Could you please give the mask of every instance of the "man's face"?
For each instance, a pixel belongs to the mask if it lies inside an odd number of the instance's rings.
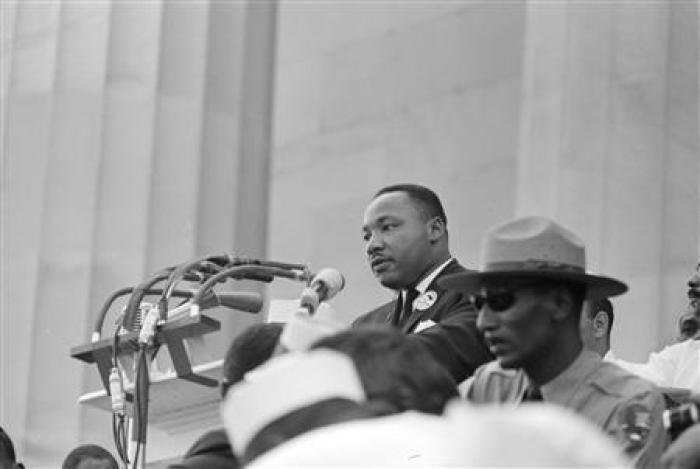
[[[388,288],[399,289],[415,284],[432,263],[432,253],[430,237],[430,223],[405,192],[390,192],[373,199],[365,210],[362,229],[369,265],[381,284]]]
[[[503,368],[519,368],[534,364],[542,357],[548,355],[554,346],[557,333],[554,318],[558,308],[555,290],[534,289],[531,282],[528,287],[527,280],[494,282],[482,289],[480,296],[476,300],[479,311],[477,319],[477,328],[483,333],[487,345]]]
[[[695,271],[688,281],[687,286],[688,284],[689,289],[687,293],[690,303],[690,310],[695,312],[697,316],[700,312],[700,262],[696,267]]]
[[[684,341],[688,339],[696,338],[700,333],[700,324],[696,316],[695,312],[691,311],[685,313],[680,317],[679,322],[679,331],[678,342]]]

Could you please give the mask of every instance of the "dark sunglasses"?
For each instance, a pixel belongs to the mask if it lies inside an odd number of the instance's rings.
[[[503,291],[487,292],[472,295],[470,299],[472,303],[477,310],[481,310],[484,306],[488,306],[490,310],[497,312],[501,312],[510,308],[515,302],[516,298],[514,292],[510,290],[501,290]]]
[[[522,289],[541,286],[545,284],[542,280],[538,279],[529,280],[524,278],[523,280],[513,282],[507,287],[496,287],[492,289],[484,288],[481,292],[470,296],[470,300],[477,310],[481,310],[484,306],[488,306],[493,312],[501,312],[507,310],[515,303],[516,299],[515,292]]]

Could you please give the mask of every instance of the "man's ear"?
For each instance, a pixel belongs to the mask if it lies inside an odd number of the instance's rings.
[[[446,231],[446,227],[444,221],[439,217],[435,216],[430,219],[427,223],[428,234],[428,238],[431,243],[437,242],[439,240],[443,237]]]
[[[593,335],[597,338],[603,338],[607,335],[608,325],[608,318],[607,314],[603,311],[598,311],[594,317],[592,323]]]

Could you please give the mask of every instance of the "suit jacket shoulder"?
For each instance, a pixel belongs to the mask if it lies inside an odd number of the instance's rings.
[[[441,288],[437,281],[443,276],[466,271],[468,270],[455,260],[447,265],[431,283],[426,292],[433,291],[434,301],[422,309],[416,308],[408,320],[401,326],[401,330],[408,335],[409,340],[421,342],[448,371],[457,382],[461,382],[473,373],[478,366],[493,359],[476,327],[476,312],[468,298],[460,292]],[[393,325],[392,319],[396,309],[396,300],[392,300],[359,317],[352,325],[384,324]]]
[[[465,268],[455,260],[446,266],[429,285],[427,290],[435,292],[437,296],[436,300],[431,306],[424,310],[414,312],[413,317],[409,319],[407,327],[402,328],[406,332],[411,332],[417,322],[430,319],[436,321],[456,311],[471,308],[468,299],[464,297],[460,292],[442,289],[437,283],[437,280],[446,275],[468,271],[469,270]],[[395,298],[379,306],[368,312],[361,315],[353,321],[353,326],[364,325],[387,324],[391,325],[393,316],[396,311],[398,298]]]
[[[384,324],[391,324],[391,320],[396,304],[397,299],[395,299],[381,305],[374,309],[368,312],[363,314],[354,320],[352,324],[354,326]]]

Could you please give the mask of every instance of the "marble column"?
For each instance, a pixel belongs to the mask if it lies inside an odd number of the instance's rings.
[[[673,338],[676,319],[684,304],[684,280],[697,252],[698,184],[697,168],[697,59],[697,5],[689,2],[603,3],[546,3],[533,1],[528,3],[518,174],[517,213],[550,215],[582,236],[587,245],[589,269],[624,279],[630,285],[630,292],[614,302],[617,313],[613,335],[613,349],[625,358],[640,359]]]
[[[97,310],[112,291],[138,283],[159,269],[204,254],[221,251],[266,257],[269,148],[276,2],[127,2],[104,0],[85,2],[49,0],[40,2],[2,2],[2,108],[4,138],[2,184],[2,310],[0,420],[16,442],[18,452],[28,467],[57,467],[70,449],[87,439],[113,449],[110,413],[78,406],[77,399],[82,393],[100,388],[96,370],[69,357],[69,348],[88,341]],[[221,358],[233,335],[256,317],[221,311],[212,313],[222,320],[222,331],[210,339],[212,358]],[[149,447],[149,460],[180,454],[193,435],[180,438],[154,431]],[[120,305],[116,305],[105,323],[105,334],[111,331]]]

